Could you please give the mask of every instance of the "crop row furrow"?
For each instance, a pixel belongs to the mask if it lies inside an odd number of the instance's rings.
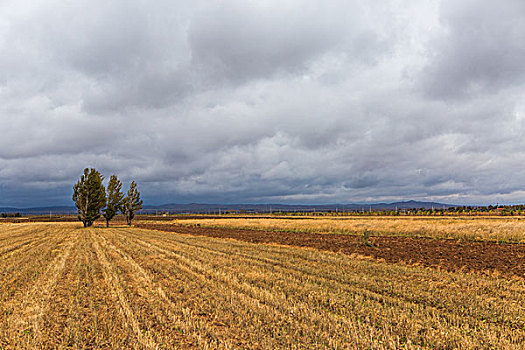
[[[261,308],[260,312],[266,313],[268,317],[285,319],[292,323],[292,329],[306,328],[315,330],[310,339],[316,339],[326,345],[334,346],[329,334],[334,331],[345,337],[355,333],[356,324],[359,322],[351,312],[344,315],[324,309],[313,307],[305,301],[297,299],[293,292],[301,289],[300,284],[290,281],[289,289],[285,291],[281,289],[266,289],[239,279],[237,273],[229,271],[224,271],[228,265],[225,261],[210,258],[201,254],[191,254],[188,258],[171,250],[167,250],[147,243],[146,248],[156,250],[166,257],[158,257],[166,263],[170,262],[184,273],[189,274],[193,273],[195,279],[200,277],[203,281],[212,280],[221,285],[221,289],[233,291],[248,303],[250,307],[257,307]],[[378,328],[371,327],[369,331],[379,336],[386,336],[391,332],[379,322],[374,326]],[[223,268],[218,270],[206,265],[206,261],[214,261]],[[357,302],[363,302],[358,298]],[[346,338],[345,342],[350,341]]]
[[[10,328],[18,331],[20,339],[31,342],[41,337],[43,321],[42,318],[45,312],[51,297],[50,293],[57,281],[58,276],[64,268],[66,259],[67,259],[76,240],[72,236],[62,247],[61,251],[49,265],[47,269],[35,280],[33,286],[19,303],[16,310],[7,322]],[[28,338],[27,334],[31,335]]]
[[[10,242],[10,244],[3,247],[0,251],[0,260],[4,263],[11,258],[16,254],[18,255],[26,253],[26,251],[32,249],[34,245],[40,243],[45,242],[49,239],[44,234],[40,234],[42,235],[27,236],[14,242]]]
[[[145,349],[156,349],[159,347],[148,332],[143,332],[130,304],[127,299],[125,290],[124,290],[118,274],[114,266],[108,258],[106,253],[101,246],[99,240],[96,235],[92,234],[91,239],[97,256],[103,268],[103,275],[108,285],[112,287],[112,292],[118,301],[120,309],[121,309],[128,323],[134,332],[137,339]]]
[[[250,337],[250,332],[245,327],[252,327],[256,324],[263,324],[264,322],[259,313],[255,312],[255,306],[253,302],[246,308],[246,300],[240,302],[239,298],[247,299],[223,284],[219,283],[205,274],[197,272],[183,265],[169,263],[157,255],[153,264],[149,261],[141,259],[139,255],[140,249],[134,249],[139,246],[134,245],[126,254],[129,254],[155,276],[165,288],[168,298],[177,303],[179,309],[183,311],[186,320],[193,327],[193,331],[198,333],[204,331],[205,341],[214,347],[226,348],[239,347],[231,345]],[[225,325],[236,322],[240,322],[246,326],[234,329],[230,329]],[[225,333],[233,332],[226,339],[219,340],[215,330]],[[240,307],[245,314],[242,320],[238,320]],[[253,341],[243,346],[257,347]],[[118,247],[121,251],[129,248],[128,243],[125,247]],[[218,318],[213,316],[214,312],[219,312]],[[185,294],[178,294],[183,290]],[[181,286],[177,281],[183,282]],[[241,339],[237,335],[242,335]]]
[[[209,341],[220,338],[208,323],[202,322],[198,319],[190,319],[191,313],[183,307],[179,300],[173,300],[169,298],[161,283],[159,283],[153,275],[145,269],[131,256],[122,249],[116,246],[110,242],[110,236],[107,240],[102,234],[98,236],[103,242],[105,248],[109,249],[114,263],[118,264],[120,271],[132,281],[127,286],[127,288],[139,290],[137,294],[142,296],[146,296],[145,302],[151,306],[152,312],[159,323],[158,325],[153,325],[157,333],[166,333],[171,335],[161,340],[165,343],[172,343],[172,346],[181,347],[186,347],[197,346],[198,348],[217,347],[221,345],[216,341]],[[200,336],[202,334],[208,334],[207,338]],[[181,336],[176,337],[177,333]]]
[[[169,246],[169,242],[175,242],[175,246],[185,245],[218,256],[229,256],[236,255],[243,259],[251,260],[251,264],[287,275],[291,278],[310,279],[324,284],[328,281],[334,283],[330,287],[354,292],[358,290],[367,290],[376,296],[389,297],[410,303],[438,309],[443,313],[475,319],[485,324],[489,318],[492,322],[504,327],[523,329],[524,321],[519,319],[518,315],[523,314],[523,305],[525,294],[525,285],[521,283],[508,284],[509,292],[498,297],[507,301],[515,299],[515,307],[509,311],[508,307],[493,302],[493,297],[489,302],[481,294],[484,290],[480,287],[476,293],[478,305],[469,312],[463,304],[472,304],[472,298],[466,298],[463,288],[459,288],[456,298],[450,298],[451,288],[444,290],[426,288],[429,282],[439,282],[438,277],[433,281],[424,280],[420,287],[413,285],[419,281],[408,274],[405,267],[400,266],[402,270],[396,279],[403,279],[408,282],[401,285],[409,288],[395,288],[392,283],[383,283],[392,279],[392,269],[389,270],[390,275],[385,275],[379,270],[371,271],[374,275],[368,276],[354,266],[353,270],[343,267],[348,260],[334,254],[325,254],[327,261],[311,260],[286,250],[284,255],[289,259],[272,259],[261,257],[260,250],[265,248],[256,249],[246,245],[238,246],[234,243],[229,241],[219,244],[211,240],[207,240],[201,244],[194,239],[186,241],[178,235],[171,235],[163,241],[164,246]],[[273,252],[276,248],[268,246]],[[455,273],[448,273],[451,277]],[[283,250],[277,252],[282,254]]]
[[[440,329],[439,325],[444,322],[458,332],[467,334],[472,333],[473,329],[482,328],[494,328],[493,330],[487,329],[487,333],[498,334],[506,324],[488,324],[482,320],[474,319],[470,317],[445,310],[438,310],[432,306],[421,305],[414,301],[406,301],[386,295],[379,295],[373,291],[368,290],[361,287],[349,286],[348,284],[334,285],[322,280],[314,281],[301,275],[294,280],[293,274],[286,276],[287,283],[281,285],[294,285],[299,287],[288,287],[287,294],[292,293],[295,288],[304,289],[299,295],[303,296],[300,300],[306,303],[321,306],[329,304],[329,310],[323,310],[323,313],[335,311],[351,317],[353,311],[357,311],[360,305],[349,308],[349,300],[344,298],[350,295],[356,299],[356,295],[362,297],[361,302],[358,297],[354,302],[362,303],[364,299],[368,303],[380,304],[383,308],[396,310],[400,308],[406,310],[405,313],[412,314],[414,319],[424,319],[425,315],[432,314],[431,319],[421,323],[428,323],[436,325],[431,329]],[[266,284],[263,288],[271,288],[275,283],[275,278],[282,278],[286,271],[279,271],[275,274],[275,266],[264,267],[271,270],[263,271],[258,274],[266,277]],[[340,295],[328,294],[317,300],[313,300],[307,291],[316,291],[315,284],[322,283],[325,290],[334,290],[345,293],[343,299]],[[202,264],[204,259],[215,260],[216,258],[211,259],[201,254],[189,253],[187,249],[178,248],[177,254],[186,255],[186,259],[199,260]],[[221,270],[227,269],[231,266],[235,267],[230,271],[228,275],[238,275],[234,264],[221,261]],[[157,248],[170,246],[170,250],[175,248],[162,241],[157,243]],[[373,320],[378,315],[372,314],[368,316]],[[395,319],[399,315],[393,314],[388,317]],[[472,325],[472,327],[465,327],[465,325]],[[422,329],[423,326],[417,328]]]
[[[34,234],[35,228],[31,226],[25,225],[18,225],[0,224],[0,228],[2,228],[0,231],[0,245],[2,245],[4,241],[14,238],[21,237]]]

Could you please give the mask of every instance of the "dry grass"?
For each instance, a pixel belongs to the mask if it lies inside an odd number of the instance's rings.
[[[71,224],[21,225],[0,225],[0,348],[121,348],[147,349],[164,348],[232,349],[237,348],[270,349],[282,348],[431,349],[519,349],[525,341],[525,283],[524,279],[465,273],[452,273],[414,266],[386,264],[361,257],[272,245],[259,245],[229,240],[190,236],[124,227],[83,229]]]
[[[172,221],[177,224],[192,225],[197,224],[208,227],[224,227],[296,232],[338,233],[362,235],[366,230],[373,235],[390,235],[413,236],[462,239],[469,240],[482,240],[502,242],[525,243],[525,218],[519,217],[363,217],[303,218],[299,219],[285,218],[255,218],[188,219],[180,219]]]

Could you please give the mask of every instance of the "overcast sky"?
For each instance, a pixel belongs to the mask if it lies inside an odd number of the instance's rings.
[[[85,167],[95,167],[108,177],[115,172],[127,185],[136,179],[146,204],[201,202],[214,203],[327,203],[391,201],[408,199],[477,204],[525,202],[525,0],[488,1],[364,0],[238,0],[234,1],[134,0],[1,0],[0,5],[0,206],[71,205],[72,187]]]

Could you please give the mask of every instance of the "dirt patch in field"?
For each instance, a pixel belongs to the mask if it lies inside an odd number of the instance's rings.
[[[277,232],[240,229],[195,227],[169,224],[156,224],[136,223],[136,227],[155,230],[221,238],[230,238],[255,243],[272,243],[303,247],[309,247],[321,250],[370,256],[391,263],[402,262],[437,268],[441,268],[451,271],[461,270],[474,271],[497,271],[504,274],[525,277],[525,244],[501,244],[489,242],[478,242],[411,237],[371,236],[369,240],[370,245],[363,245],[362,237],[339,234],[333,234]]]

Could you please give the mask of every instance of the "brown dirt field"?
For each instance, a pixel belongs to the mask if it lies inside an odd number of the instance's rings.
[[[135,227],[171,232],[220,238],[229,238],[254,243],[273,243],[277,244],[312,248],[320,250],[370,256],[391,263],[405,262],[406,263],[445,269],[449,271],[465,270],[469,271],[488,272],[497,271],[504,274],[525,277],[525,244],[501,244],[489,242],[480,242],[412,237],[370,236],[371,247],[364,245],[360,236],[332,234],[277,232],[240,229],[195,227],[169,224],[137,223]]]

